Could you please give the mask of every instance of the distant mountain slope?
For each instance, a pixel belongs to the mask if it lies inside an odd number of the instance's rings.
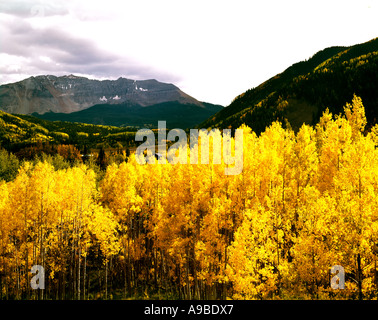
[[[122,78],[115,80],[91,80],[84,77],[79,77],[72,75],[59,77],[49,75],[32,77],[19,82],[0,86],[0,110],[15,114],[31,114],[43,119],[120,126],[157,126],[158,120],[166,120],[169,127],[176,127],[185,128],[195,126],[222,109],[222,106],[201,102],[183,92],[179,88],[172,84],[158,82],[157,80],[148,80],[138,81]]]
[[[183,92],[173,84],[163,83],[156,80],[148,80],[138,81],[122,78],[115,80],[93,80],[72,75],[58,77],[51,75],[43,75],[41,76],[31,77],[22,81],[0,86],[0,110],[11,113],[26,114],[38,113],[42,114],[47,112],[68,113],[80,111],[97,104],[113,104],[128,103],[137,104],[141,106],[147,106],[170,101],[177,101],[183,104],[192,104],[203,107],[202,103]]]
[[[370,125],[376,123],[378,118],[378,37],[368,42],[348,47],[335,47],[327,48],[317,53],[308,60],[294,64],[283,72],[268,80],[257,87],[249,90],[235,98],[231,104],[197,127],[237,128],[243,123],[250,126],[255,132],[260,133],[276,119],[284,122],[286,118],[294,129],[298,129],[303,123],[314,124],[318,121],[323,111],[327,108],[332,112],[337,114],[341,112],[344,105],[352,100],[353,94],[360,96],[365,106],[367,119]]]
[[[131,147],[135,145],[135,129],[129,127],[123,128],[119,127],[55,121],[53,122],[37,118],[30,115],[15,115],[0,111],[0,149],[5,147],[8,151],[17,152],[23,148],[47,143],[51,145],[66,144],[71,144],[82,150],[93,148],[99,148],[101,145],[114,148],[119,148],[121,143],[125,147]]]
[[[192,128],[211,116],[224,107],[203,102],[201,107],[195,104],[183,104],[177,101],[170,101],[144,107],[139,105],[130,103],[116,104],[104,104],[96,105],[81,111],[70,113],[55,113],[51,112],[40,115],[35,113],[32,115],[42,119],[53,121],[60,120],[58,121],[80,122],[101,125],[123,126],[156,127],[159,120],[166,120],[168,128]]]

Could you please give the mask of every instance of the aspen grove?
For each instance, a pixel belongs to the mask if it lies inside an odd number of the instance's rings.
[[[316,126],[303,125],[297,133],[275,121],[259,136],[243,124],[243,171],[238,175],[224,175],[226,164],[189,164],[166,164],[156,163],[140,165],[133,154],[124,163],[109,165],[101,178],[84,164],[58,170],[46,162],[24,163],[13,181],[0,181],[0,298],[5,299],[115,299],[132,298],[197,299],[378,299],[378,124],[367,131],[365,112],[361,99],[355,96],[344,108],[344,114],[335,116],[326,110]],[[330,288],[330,268],[340,264],[345,270],[345,290]],[[45,290],[33,290],[30,286],[32,265],[42,265],[45,271]]]

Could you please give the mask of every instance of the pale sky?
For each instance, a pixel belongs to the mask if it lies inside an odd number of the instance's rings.
[[[0,0],[0,83],[8,83],[43,74],[63,75],[68,74],[80,75],[95,79],[116,79],[122,77],[139,80],[154,79],[175,84],[188,94],[199,100],[227,106],[236,96],[281,72],[294,63],[307,59],[318,51],[330,46],[340,45],[345,46],[365,42],[378,36],[378,0],[337,1],[329,0],[304,1],[202,0],[134,0],[78,1],[72,0],[54,1]]]

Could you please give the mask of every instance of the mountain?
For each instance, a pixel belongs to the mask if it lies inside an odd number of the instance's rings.
[[[369,126],[377,123],[378,115],[378,37],[365,43],[347,47],[331,47],[318,52],[309,59],[295,64],[258,86],[247,91],[236,97],[232,103],[210,118],[202,123],[197,127],[231,128],[235,129],[244,123],[251,127],[258,134],[265,130],[273,121],[278,120],[285,125],[286,119],[294,130],[298,130],[303,123],[315,124],[327,107],[333,114],[340,114],[346,102],[351,102],[353,94],[362,97]]]
[[[201,106],[200,102],[186,94],[173,84],[163,83],[153,79],[140,81],[132,80],[120,77],[118,80],[94,80],[83,77],[71,75],[58,77],[51,75],[43,75],[39,76],[33,77],[15,83],[0,85],[0,93],[1,109],[6,112],[24,114],[53,112],[68,113],[79,111],[97,104],[106,104],[133,103],[142,106],[147,106],[169,101],[177,101],[184,104],[189,103]]]
[[[43,119],[82,122],[96,124],[126,126],[142,126],[146,124],[156,126],[158,120],[166,120],[168,125],[183,128],[192,127],[203,121],[223,108],[222,106],[201,102],[185,93],[173,84],[163,83],[153,79],[140,81],[121,78],[114,80],[93,80],[72,75],[58,77],[51,75],[43,75],[41,76],[31,77],[22,81],[0,86],[0,110],[15,114],[32,114]]]

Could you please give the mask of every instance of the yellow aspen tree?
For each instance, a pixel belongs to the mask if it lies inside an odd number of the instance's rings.
[[[138,280],[145,281],[147,276],[146,271],[149,267],[146,263],[142,263],[146,256],[146,239],[145,232],[147,214],[145,208],[151,205],[146,197],[148,192],[143,189],[148,185],[144,183],[150,178],[149,173],[150,165],[139,165],[136,160],[133,154],[127,163],[123,163],[118,166],[114,164],[108,167],[106,174],[100,186],[100,197],[102,204],[110,209],[113,213],[119,225],[119,235],[122,248],[121,252],[124,263],[125,285],[125,290],[131,294],[131,287],[137,287]]]
[[[363,133],[365,129],[367,122],[365,114],[365,109],[362,102],[362,99],[354,94],[352,101],[352,104],[348,103],[347,102],[344,108],[344,112],[347,120],[352,129],[352,139],[355,140],[361,137],[361,133]]]
[[[7,294],[9,291],[9,284],[11,279],[9,277],[10,271],[9,267],[9,262],[7,258],[7,254],[9,249],[9,234],[11,225],[10,224],[11,218],[10,211],[8,207],[8,187],[6,181],[1,181],[0,184],[0,260],[0,272],[2,275],[0,281],[0,298],[3,299],[4,297],[7,298]]]
[[[277,288],[278,274],[275,270],[276,268],[276,246],[274,232],[272,228],[273,224],[271,220],[273,215],[265,210],[262,205],[256,206],[252,209],[249,209],[244,212],[244,219],[241,225],[235,233],[235,240],[229,249],[229,257],[227,270],[228,278],[232,281],[234,294],[232,298],[239,299],[261,299],[272,298]],[[277,235],[282,238],[282,232]]]
[[[298,208],[298,233],[293,247],[291,251],[293,259],[290,269],[292,274],[287,285],[289,297],[295,297],[304,299],[311,298],[327,298],[324,296],[329,285],[329,270],[331,266],[341,264],[342,259],[340,254],[342,249],[338,240],[338,226],[342,219],[336,209],[337,207],[335,201],[332,197],[326,195],[322,196],[315,188],[308,187],[303,191],[306,203]]]
[[[85,231],[91,239],[91,243],[89,245],[98,245],[103,255],[103,263],[105,266],[105,299],[108,299],[108,270],[109,260],[119,252],[120,248],[117,236],[118,224],[114,217],[112,212],[108,208],[104,208],[97,204],[93,203],[84,213],[83,222],[85,226]],[[88,250],[88,245],[86,245],[84,249]],[[81,254],[85,256],[87,252]]]
[[[307,186],[312,186],[316,185],[316,179],[318,172],[318,156],[316,144],[315,131],[312,127],[304,124],[299,130],[296,136],[296,142],[292,152],[291,165],[294,172],[292,177],[294,181],[293,199],[294,211],[293,220],[295,229],[295,224],[298,220],[298,209],[306,200],[304,191]]]
[[[374,177],[376,174],[377,163],[376,152],[376,146],[370,135],[366,137],[363,133],[366,122],[364,109],[360,98],[353,96],[352,105],[347,104],[344,110],[346,117],[339,129],[341,133],[346,127],[350,133],[350,143],[345,145],[341,157],[339,173],[334,178],[336,194],[339,205],[339,211],[345,217],[342,224],[343,228],[340,233],[343,235],[342,239],[344,247],[344,264],[348,271],[353,274],[352,278],[357,286],[358,298],[362,299],[365,291],[369,293],[373,289],[372,275],[376,270],[374,265],[375,261],[374,242],[371,232],[371,226],[375,224],[376,220],[376,207],[374,207],[376,195],[374,192]]]
[[[277,293],[280,294],[281,286],[281,282],[288,270],[287,265],[289,252],[292,245],[291,232],[291,208],[296,204],[292,200],[294,197],[293,193],[294,187],[293,171],[290,165],[295,139],[293,131],[283,129],[280,123],[276,122],[261,135],[263,150],[262,162],[261,166],[268,165],[265,171],[268,174],[265,181],[268,182],[265,198],[263,201],[267,211],[274,215],[271,219],[275,236],[276,249],[275,250],[276,259],[275,272],[278,273]]]
[[[45,267],[46,253],[46,236],[54,218],[52,210],[52,196],[54,168],[46,162],[44,163],[37,163],[33,168],[28,162],[23,166],[15,180],[10,183],[10,204],[13,210],[15,225],[13,230],[14,234],[14,248],[19,266],[17,281],[20,288],[24,293],[28,294],[29,286],[30,266],[38,264]],[[40,298],[43,298],[43,292],[41,292]],[[25,275],[21,278],[21,271]]]

